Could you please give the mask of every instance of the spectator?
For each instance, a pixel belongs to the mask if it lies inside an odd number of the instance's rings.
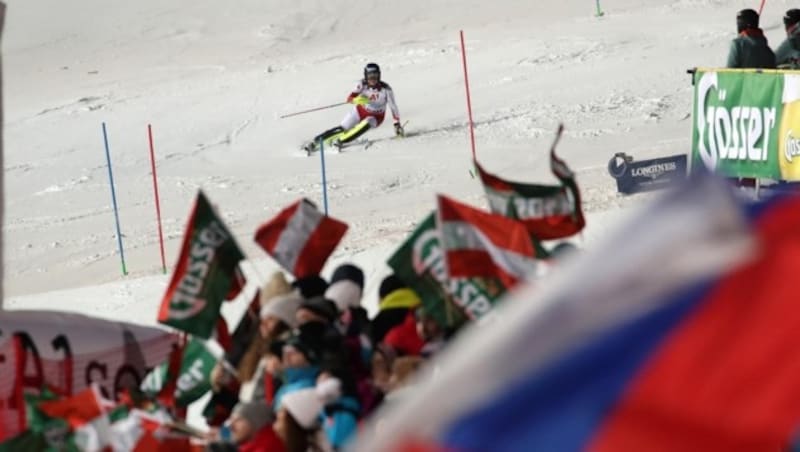
[[[332,447],[326,438],[321,428],[320,421],[324,406],[337,399],[341,394],[341,382],[337,379],[331,378],[319,383],[316,387],[304,389],[287,395],[284,403],[278,412],[274,430],[283,441],[286,452],[333,451]]]
[[[239,452],[279,452],[284,450],[283,444],[281,440],[273,429],[273,417],[269,406],[262,401],[257,402],[240,403],[235,406],[229,420],[231,441],[236,444]]]
[[[446,341],[446,337],[445,328],[439,324],[435,318],[427,313],[424,308],[421,307],[416,310],[416,326],[418,335],[425,342],[420,351],[420,355],[424,358],[428,358],[434,355],[444,348]]]
[[[800,9],[789,9],[786,13],[783,19],[787,37],[780,45],[775,52],[777,67],[789,69],[800,69]]]
[[[338,379],[341,383],[341,395],[324,406],[323,421],[323,429],[329,442],[335,450],[339,450],[356,434],[358,422],[361,414],[361,407],[358,400],[358,393],[356,385],[348,370],[340,368],[330,368],[323,370],[318,378],[318,385],[329,379]]]
[[[371,339],[373,344],[379,344],[391,329],[403,323],[406,319],[407,314],[416,307],[420,305],[420,300],[416,293],[407,286],[404,282],[394,275],[390,275],[383,280],[379,289],[379,312],[372,322],[371,329]]]
[[[737,28],[738,36],[732,42],[727,63],[727,68],[755,68],[774,69],[776,66],[776,60],[775,55],[770,48],[762,30],[759,26],[759,16],[757,12],[751,9],[743,9],[737,15]]]
[[[286,340],[291,333],[291,328],[296,325],[295,313],[302,300],[297,290],[288,294],[280,295],[269,300],[261,307],[259,332],[253,340],[253,345],[244,356],[239,367],[239,378],[241,382],[240,401],[263,400],[265,396],[264,389],[264,381],[270,347],[273,342]]]
[[[319,367],[321,356],[321,346],[319,339],[300,331],[291,337],[284,346],[282,352],[282,385],[275,395],[274,400],[274,406],[276,410],[281,406],[283,397],[290,393],[307,388],[314,387],[320,369]]]

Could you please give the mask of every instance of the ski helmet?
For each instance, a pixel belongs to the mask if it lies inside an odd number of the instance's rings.
[[[363,73],[364,71],[364,79],[366,80],[370,74],[377,74],[377,80],[380,81],[381,79],[381,73],[379,65],[375,63],[368,63],[365,67]]]
[[[786,13],[783,19],[784,24],[786,28],[789,28],[800,22],[800,9],[789,9]]]
[[[745,9],[738,12],[737,17],[737,31],[741,32],[747,29],[753,29],[759,27],[759,15],[755,10],[751,9]]]

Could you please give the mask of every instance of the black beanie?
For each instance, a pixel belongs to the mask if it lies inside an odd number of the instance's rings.
[[[343,264],[337,267],[332,276],[330,283],[332,285],[337,282],[343,280],[350,280],[363,289],[364,283],[364,273],[360,268],[352,264]]]
[[[747,29],[754,29],[759,27],[759,15],[755,10],[751,9],[745,9],[740,11],[737,15],[737,31],[741,32]]]
[[[384,298],[391,293],[399,289],[407,288],[408,286],[401,280],[393,274],[386,277],[381,283],[379,290],[379,295],[380,299]]]
[[[325,318],[331,323],[336,320],[338,313],[335,303],[321,296],[315,296],[301,303],[298,309],[306,309],[315,313],[316,314]]]
[[[301,294],[306,300],[316,296],[323,296],[328,287],[328,283],[323,278],[318,275],[313,275],[299,278],[292,282],[292,287],[299,289]]]
[[[786,13],[783,19],[783,22],[786,28],[788,28],[800,22],[800,9],[789,9]]]

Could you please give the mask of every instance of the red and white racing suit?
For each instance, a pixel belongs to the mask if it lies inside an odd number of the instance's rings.
[[[383,122],[386,111],[387,103],[391,110],[394,122],[399,122],[400,118],[398,108],[395,101],[392,88],[386,83],[380,80],[375,87],[370,87],[365,80],[361,80],[347,98],[347,102],[351,102],[355,98],[359,96],[363,96],[369,99],[369,103],[364,105],[354,105],[354,107],[345,117],[341,122],[341,126],[344,130],[348,130],[354,127],[362,120],[367,119],[371,128],[376,128]]]

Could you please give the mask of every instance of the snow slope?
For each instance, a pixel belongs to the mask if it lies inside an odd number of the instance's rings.
[[[687,67],[722,65],[733,34],[735,11],[759,2],[708,0],[604,0],[605,17],[594,17],[594,1],[466,0],[408,0],[403,2],[338,0],[238,0],[234,3],[205,0],[142,0],[130,3],[98,0],[8,0],[7,29],[3,40],[6,111],[6,207],[6,306],[75,310],[151,324],[166,281],[161,272],[146,132],[148,122],[154,127],[168,266],[175,260],[192,198],[200,187],[216,203],[252,261],[246,266],[255,279],[266,275],[275,266],[251,240],[256,226],[302,195],[321,202],[319,161],[297,152],[302,141],[339,122],[347,107],[280,120],[278,115],[343,100],[367,61],[377,61],[395,90],[410,137],[396,141],[388,124],[370,134],[375,144],[327,157],[331,214],[348,222],[352,228],[325,273],[342,260],[354,260],[367,270],[368,303],[373,306],[385,259],[433,205],[437,191],[483,206],[482,187],[471,175],[458,31],[466,32],[478,155],[488,169],[505,177],[544,182],[555,180],[548,174],[547,149],[558,121],[568,127],[559,152],[577,171],[589,218],[583,246],[604,235],[626,209],[644,198],[618,198],[604,166],[614,152],[625,151],[639,158],[689,151],[691,90]],[[121,276],[100,123],[107,124],[129,276]],[[774,47],[781,38],[780,17],[790,2],[769,1],[762,22]]]

